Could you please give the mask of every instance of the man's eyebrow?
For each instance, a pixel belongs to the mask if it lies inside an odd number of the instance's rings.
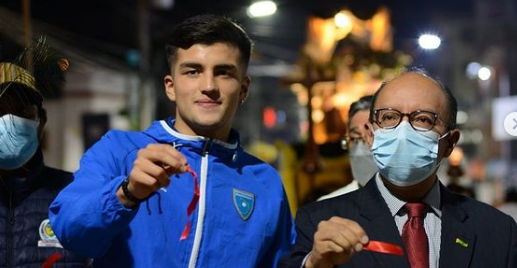
[[[195,68],[200,69],[198,68],[203,68],[203,65],[199,63],[193,62],[182,62],[184,63],[180,63],[179,66],[181,68]],[[237,68],[237,66],[233,64],[219,64],[215,66],[214,69],[219,69],[236,70]]]
[[[217,65],[216,64],[215,69],[230,69],[232,70],[237,69],[237,66],[233,64],[219,64],[221,65]]]
[[[202,68],[202,65],[200,63],[192,62],[182,62],[184,63],[180,63],[179,66],[181,68]]]
[[[350,128],[350,129],[349,133],[362,134],[359,132],[359,128],[356,126],[357,127]]]

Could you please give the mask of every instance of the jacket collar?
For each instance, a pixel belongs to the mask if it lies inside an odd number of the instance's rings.
[[[230,133],[230,138],[228,142],[213,139],[201,136],[189,135],[184,134],[177,131],[171,127],[174,123],[173,119],[154,121],[153,124],[143,132],[159,142],[174,145],[179,151],[182,148],[190,148],[200,153],[207,153],[221,157],[226,156],[230,156],[235,159],[238,153],[242,150],[240,147],[240,140],[238,132],[236,130],[232,129]]]
[[[476,239],[475,231],[471,229],[467,223],[469,217],[468,213],[463,204],[466,200],[466,197],[453,193],[440,184],[442,197],[442,209],[443,213],[442,218],[442,227],[441,242],[440,259],[439,263],[441,267],[469,267],[471,258],[473,253]]]
[[[370,239],[395,244],[404,248],[403,243],[392,215],[388,207],[376,185],[375,179],[371,179],[360,191],[359,196],[359,214],[367,221],[363,227],[366,231]],[[394,267],[409,268],[409,264],[405,256],[398,256],[390,254],[383,254],[372,252],[368,252],[378,263],[377,267]]]
[[[36,189],[45,183],[46,178],[42,175],[42,171],[44,167],[43,158],[43,154],[40,147],[38,148],[35,154],[24,167],[26,170],[23,175],[17,176],[16,175],[12,176],[0,177],[0,194],[2,201],[9,203],[9,197],[12,196],[14,204],[17,204],[23,200],[28,196]]]
[[[442,218],[442,228],[440,252],[440,267],[468,267],[472,256],[476,238],[475,232],[469,228],[466,223],[469,217],[463,205],[466,197],[453,193],[446,189],[440,181],[439,185],[440,187]],[[372,178],[363,189],[359,189],[359,213],[365,219],[367,223],[364,227],[371,239],[397,244],[403,247],[403,243],[390,211],[387,205],[379,191],[374,180]],[[388,254],[382,254],[370,253],[377,261],[380,267],[405,267],[410,268],[406,258],[397,258]]]

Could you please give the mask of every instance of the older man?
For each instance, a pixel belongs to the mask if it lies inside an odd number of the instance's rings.
[[[280,267],[316,267],[321,268],[340,267],[517,267],[517,225],[513,219],[490,206],[467,197],[450,192],[440,182],[436,173],[443,158],[448,157],[459,140],[460,134],[455,122],[457,107],[456,99],[439,81],[427,75],[422,70],[409,70],[381,86],[375,94],[370,115],[371,130],[368,139],[379,173],[361,189],[339,197],[310,204],[298,210],[296,218],[297,240],[292,252],[283,257]]]

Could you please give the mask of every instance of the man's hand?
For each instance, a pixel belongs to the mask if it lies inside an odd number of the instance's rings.
[[[163,144],[151,144],[144,148],[139,150],[132,169],[129,176],[128,191],[135,197],[139,199],[145,199],[154,192],[163,187],[167,187],[170,183],[170,175],[178,173],[182,173],[186,171],[187,162],[185,157],[171,145]],[[135,204],[126,198],[120,187],[117,192],[117,196],[123,205],[127,207],[133,207]]]
[[[365,232],[357,222],[339,217],[333,217],[327,221],[322,221],[318,224],[318,228],[314,235],[314,241],[312,253],[308,258],[305,267],[308,268],[330,268],[335,265],[347,263],[354,253],[363,250],[363,245],[367,244],[369,240]]]

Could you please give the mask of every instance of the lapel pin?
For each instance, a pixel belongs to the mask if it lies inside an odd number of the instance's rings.
[[[469,247],[468,246],[468,243],[459,238],[456,238],[455,243],[465,248]]]

